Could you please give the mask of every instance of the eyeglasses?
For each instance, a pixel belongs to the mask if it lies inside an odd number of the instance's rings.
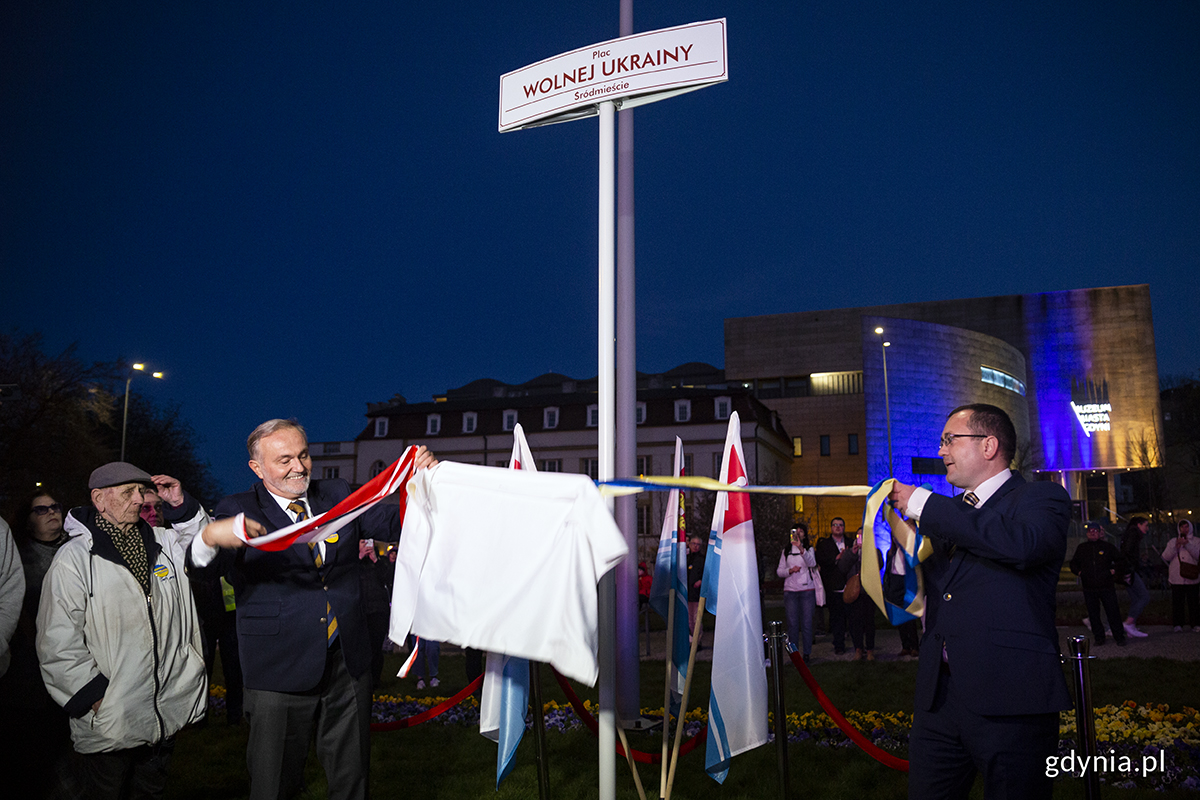
[[[941,447],[949,448],[957,439],[970,438],[986,439],[990,435],[986,434],[952,434],[948,433],[943,435],[939,441]]]
[[[50,505],[36,505],[31,507],[31,512],[40,517],[52,513],[62,514],[62,506],[58,502]]]

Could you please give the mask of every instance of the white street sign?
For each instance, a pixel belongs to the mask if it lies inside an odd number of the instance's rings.
[[[585,47],[544,60],[500,76],[499,132],[595,116],[599,102],[613,101],[626,109],[728,80],[726,53],[726,20],[722,18],[632,35]]]

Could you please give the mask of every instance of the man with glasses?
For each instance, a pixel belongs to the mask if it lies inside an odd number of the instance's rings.
[[[1016,447],[1016,431],[1006,412],[994,406],[976,403],[954,409],[945,424],[938,452],[946,465],[948,482],[965,491],[953,499],[897,482],[889,497],[896,510],[919,523],[920,532],[933,542],[933,554],[923,562],[926,597],[925,634],[921,642],[910,749],[909,796],[915,798],[967,798],[977,772],[983,775],[985,797],[1051,798],[1052,782],[1045,774],[1046,758],[1057,753],[1059,712],[1072,707],[1061,666],[1055,618],[1057,581],[1065,556],[1071,499],[1062,487],[1052,482],[1028,482],[1009,469]]]

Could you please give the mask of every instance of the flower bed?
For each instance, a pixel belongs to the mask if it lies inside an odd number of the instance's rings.
[[[1120,788],[1183,789],[1200,790],[1200,712],[1188,706],[1174,713],[1165,705],[1126,703],[1095,708],[1095,716],[1099,761],[1085,763],[1075,739],[1076,730],[1074,712],[1061,713],[1059,753],[1046,768],[1058,780],[1076,780],[1087,768],[1099,774],[1101,782]],[[845,717],[878,746],[901,756],[905,756],[913,716],[904,712],[851,711],[844,712]],[[787,715],[788,741],[810,741],[820,746],[849,748],[852,744],[823,711]],[[445,698],[380,695],[375,696],[371,722],[382,723],[410,717],[442,702]],[[581,729],[585,726],[568,703],[545,702],[547,730],[563,732]],[[455,724],[470,727],[479,724],[479,703],[473,696],[435,718],[442,724]],[[707,713],[698,707],[685,714],[685,736],[694,736],[707,722]],[[216,710],[224,710],[224,688],[212,685],[209,700]],[[646,718],[662,718],[663,708],[642,710]],[[594,703],[585,700],[585,708],[594,715],[597,710]]]

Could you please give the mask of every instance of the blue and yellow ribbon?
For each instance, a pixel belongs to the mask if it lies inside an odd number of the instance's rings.
[[[862,485],[826,486],[769,486],[728,484],[712,478],[697,476],[642,476],[636,479],[618,479],[596,482],[602,496],[623,496],[649,491],[668,491],[674,488],[723,492],[743,492],[788,495],[863,497],[871,491],[870,487]]]
[[[894,626],[921,617],[925,606],[924,584],[920,564],[932,554],[932,544],[922,536],[912,522],[903,520],[891,505],[885,503],[896,480],[884,479],[869,490],[864,514],[860,574],[863,588]],[[889,574],[889,566],[885,561],[894,541],[897,546],[897,553],[903,556],[904,574]],[[887,526],[876,526],[882,508]]]

